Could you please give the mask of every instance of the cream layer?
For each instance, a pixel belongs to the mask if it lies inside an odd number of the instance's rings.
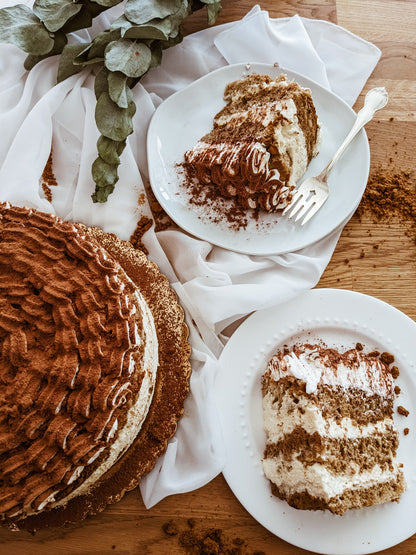
[[[285,393],[278,408],[273,394],[269,392],[263,398],[263,411],[264,427],[269,443],[277,443],[299,426],[311,435],[317,433],[324,438],[343,439],[350,440],[388,433],[395,431],[393,418],[386,418],[380,421],[363,425],[356,425],[352,419],[347,417],[338,419],[324,417],[318,407],[312,404],[311,400],[304,397],[299,397],[296,404],[290,393]]]
[[[267,458],[262,461],[264,473],[267,479],[272,482],[287,496],[307,491],[311,496],[326,500],[342,494],[344,491],[371,487],[397,479],[401,472],[397,462],[393,461],[393,470],[383,470],[377,464],[369,471],[358,472],[359,470],[351,474],[336,474],[317,462],[307,467],[296,459],[297,455],[295,453],[291,461],[286,461],[279,457]]]

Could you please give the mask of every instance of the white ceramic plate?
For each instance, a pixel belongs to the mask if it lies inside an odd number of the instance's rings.
[[[356,116],[353,110],[341,99],[307,78],[293,72],[265,64],[252,64],[248,70],[246,64],[229,65],[206,75],[170,97],[158,107],[149,125],[147,145],[150,183],[158,201],[170,217],[187,232],[222,247],[247,254],[268,255],[295,251],[311,244],[327,235],[350,217],[358,205],[367,183],[369,168],[369,148],[365,131],[361,131],[331,174],[329,181],[331,190],[329,199],[316,216],[303,227],[280,214],[263,214],[258,222],[250,221],[246,229],[233,230],[225,223],[212,223],[204,214],[205,207],[199,208],[189,204],[182,185],[183,179],[176,165],[184,162],[184,153],[193,147],[200,138],[212,129],[213,118],[224,105],[223,95],[226,84],[249,73],[269,74],[273,78],[284,72],[288,77],[311,90],[323,132],[319,155],[312,160],[305,177],[317,175],[328,162],[352,126]]]
[[[256,313],[245,321],[233,335],[223,351],[216,389],[227,454],[226,464],[223,473],[230,487],[243,505],[259,523],[281,538],[299,547],[319,553],[334,555],[353,555],[373,553],[390,547],[408,538],[416,532],[416,463],[414,449],[416,434],[416,351],[416,324],[401,312],[387,304],[372,297],[345,290],[315,289],[284,305]],[[272,495],[269,483],[263,475],[261,461],[265,445],[262,415],[261,377],[272,354],[280,347],[300,340],[308,342],[321,338],[327,345],[344,349],[355,346],[360,341],[367,349],[393,353],[401,376],[395,381],[402,391],[396,403],[411,410],[408,418],[395,413],[394,418],[400,434],[398,460],[404,464],[404,472],[408,487],[398,504],[394,502],[363,509],[347,511],[342,517],[323,511],[298,511]],[[404,437],[403,430],[407,427],[411,432]]]

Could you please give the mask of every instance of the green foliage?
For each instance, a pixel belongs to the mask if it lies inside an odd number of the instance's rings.
[[[141,77],[150,69],[160,64],[163,50],[182,41],[180,25],[190,13],[206,6],[209,26],[214,24],[221,7],[219,0],[126,0],[124,12],[108,29],[100,33],[89,43],[68,44],[67,35],[78,30],[90,27],[94,18],[107,9],[119,4],[122,0],[35,0],[33,10],[23,5],[0,9],[0,41],[14,44],[27,53],[25,68],[30,71],[39,61],[53,55],[60,55],[57,79],[60,82],[93,63],[97,68],[94,88],[97,101],[95,115],[97,127],[101,134],[97,144],[98,156],[92,167],[92,175],[97,188],[92,196],[93,202],[105,202],[113,191],[118,179],[118,168],[127,137],[133,132],[133,119],[136,109],[133,99],[132,89]]]

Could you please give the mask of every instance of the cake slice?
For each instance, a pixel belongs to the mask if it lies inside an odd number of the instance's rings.
[[[227,104],[215,117],[212,131],[203,137],[192,150],[185,152],[185,166],[199,182],[216,187],[220,195],[236,199],[244,208],[251,209],[259,208],[271,212],[284,208],[290,202],[295,184],[305,172],[310,161],[318,152],[320,137],[320,126],[310,90],[286,79],[283,74],[274,80],[267,75],[253,74],[228,84],[225,89],[224,98]]]
[[[398,433],[393,420],[394,386],[389,366],[375,353],[365,355],[362,350],[355,348],[343,353],[316,345],[301,345],[275,353],[270,361],[262,380],[264,426],[267,438],[263,462],[264,474],[271,484],[272,493],[297,509],[326,510],[341,515],[349,509],[365,507],[399,499],[405,488],[404,476],[396,457],[398,445]]]

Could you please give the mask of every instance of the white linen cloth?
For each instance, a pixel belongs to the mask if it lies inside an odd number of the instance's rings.
[[[94,186],[90,172],[96,153],[97,131],[94,118],[95,100],[91,67],[55,86],[58,57],[43,60],[29,74],[22,68],[25,54],[13,46],[0,43],[0,200],[33,207],[88,225],[96,225],[126,240],[131,236],[141,215],[151,215],[148,205],[138,205],[138,199],[147,178],[146,130],[155,108],[163,99],[210,71],[227,64],[239,62],[278,62],[281,66],[302,73],[335,92],[352,106],[380,57],[378,48],[334,24],[298,17],[272,19],[256,5],[241,21],[206,29],[188,37],[179,45],[164,52],[162,65],[149,73],[134,90],[134,99],[138,109],[134,118],[135,133],[129,138],[119,169],[120,180],[106,204],[94,204],[91,199]],[[341,227],[317,243],[300,251],[278,256],[249,256],[228,251],[174,229],[155,234],[153,228],[146,233],[145,242],[150,257],[168,277],[187,310],[191,344],[193,348],[191,390],[177,432],[169,443],[166,454],[158,460],[153,471],[142,480],[140,487],[145,506],[150,507],[168,495],[193,490],[207,483],[221,471],[223,463],[222,437],[218,425],[213,384],[218,365],[216,358],[223,347],[219,336],[226,327],[252,312],[284,302],[315,285],[331,257],[341,231]],[[52,188],[52,203],[46,199],[38,182],[53,146],[53,169],[59,185]],[[121,7],[117,6],[96,19],[90,34],[106,28]],[[82,40],[88,35],[84,32],[72,37],[72,41]],[[204,342],[191,322],[191,316],[196,323]],[[0,8],[10,3],[0,0]]]

